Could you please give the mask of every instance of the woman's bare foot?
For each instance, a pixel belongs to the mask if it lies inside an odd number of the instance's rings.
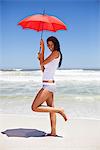
[[[66,122],[67,120],[67,118],[65,112],[64,114],[64,109],[62,107],[59,113],[59,115],[60,113]]]
[[[53,136],[58,136],[56,134],[56,130],[57,129],[53,128],[51,129],[51,133],[48,135]]]
[[[54,133],[49,133],[47,134],[45,135],[47,136],[58,136]]]

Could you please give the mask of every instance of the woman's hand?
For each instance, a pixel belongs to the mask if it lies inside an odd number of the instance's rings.
[[[41,54],[42,53],[38,52],[38,58],[37,56],[38,60],[40,60]]]
[[[41,66],[41,62],[42,63],[44,59],[43,60],[42,55],[39,51],[38,53],[38,57],[37,57],[40,62],[40,64],[42,72],[44,72],[44,66]]]
[[[43,51],[44,49],[44,42],[42,38],[40,41],[40,47]]]

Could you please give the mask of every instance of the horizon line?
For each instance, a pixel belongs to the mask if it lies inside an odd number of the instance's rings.
[[[34,68],[0,68],[0,71],[9,70],[14,70],[12,71],[17,70],[40,70],[42,69],[36,68],[32,69]],[[59,68],[56,70],[100,70],[100,68]]]

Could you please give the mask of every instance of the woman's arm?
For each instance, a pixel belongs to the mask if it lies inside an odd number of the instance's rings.
[[[42,67],[46,64],[47,64],[54,59],[59,57],[59,52],[56,50],[52,52],[44,61],[40,62],[41,67]]]
[[[44,52],[45,48],[44,47],[44,42],[42,38],[40,42],[41,53],[38,53],[38,57],[40,61],[40,64],[43,63],[44,59]],[[41,66],[41,69],[43,73],[44,71],[44,66]]]

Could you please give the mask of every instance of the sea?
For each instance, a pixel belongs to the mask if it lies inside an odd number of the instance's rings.
[[[79,118],[96,119],[100,119],[100,70],[98,69],[61,69],[56,71],[55,77],[56,85],[56,91],[54,97],[55,103],[55,107],[60,107],[64,108],[65,112],[69,118]],[[36,95],[41,88],[42,86],[42,74],[41,70],[35,69],[36,70],[28,69],[12,69],[10,70],[0,70],[0,114],[12,114],[29,115],[33,115],[34,112],[31,109],[31,105]],[[40,117],[44,116],[45,113],[39,113]],[[36,116],[37,115],[39,114],[35,112]]]

